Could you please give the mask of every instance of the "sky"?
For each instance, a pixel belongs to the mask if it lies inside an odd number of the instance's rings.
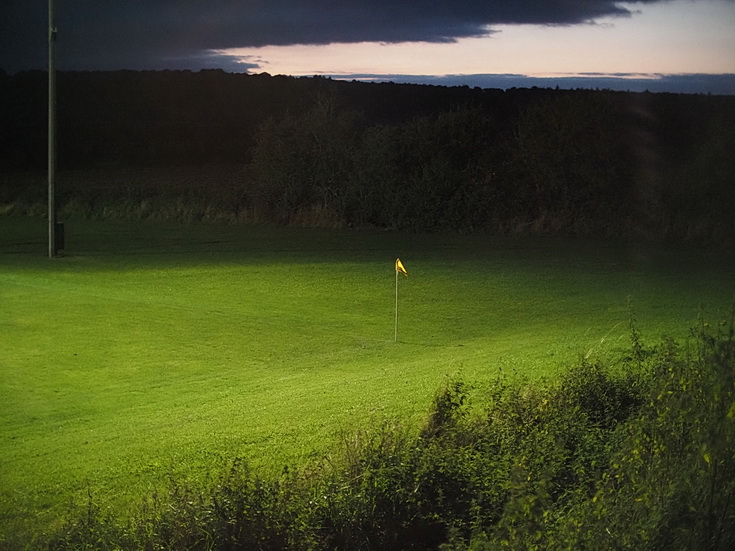
[[[58,70],[191,69],[219,68],[227,71],[302,76],[321,75],[336,78],[504,88],[534,86],[601,88],[699,93],[735,94],[735,0],[643,0],[639,2],[618,2],[611,0],[207,0],[55,0]],[[0,68],[8,73],[47,68],[47,0],[2,0],[0,7]]]

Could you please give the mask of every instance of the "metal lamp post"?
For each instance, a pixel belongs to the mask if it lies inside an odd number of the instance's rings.
[[[49,0],[48,17],[48,238],[48,252],[50,259],[57,255],[56,230],[55,182],[56,162],[55,141],[56,127],[56,85],[55,62],[55,50],[56,30],[55,26],[53,0]]]

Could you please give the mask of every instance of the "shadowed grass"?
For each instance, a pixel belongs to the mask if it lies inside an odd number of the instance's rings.
[[[163,483],[168,473],[201,480],[235,454],[267,472],[327,451],[343,434],[395,416],[419,421],[444,375],[457,373],[482,385],[505,367],[531,377],[551,376],[581,354],[615,356],[628,347],[628,298],[646,335],[680,337],[704,307],[715,317],[732,302],[734,266],[718,252],[654,249],[587,242],[491,239],[446,235],[403,235],[388,233],[70,221],[67,225],[67,251],[61,259],[45,259],[44,221],[0,217],[0,455],[0,535],[27,521],[38,528],[54,522],[72,498],[80,501],[90,489],[103,505],[120,509]],[[393,343],[394,257],[403,259],[411,276],[400,279],[400,344]]]

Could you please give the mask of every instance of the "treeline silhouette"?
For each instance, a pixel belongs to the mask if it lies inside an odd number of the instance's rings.
[[[217,70],[196,72],[63,72],[58,75],[58,163],[62,174],[75,174],[60,196],[88,216],[104,212],[137,217],[168,217],[290,224],[523,233],[563,233],[699,240],[729,240],[735,231],[735,97],[579,90],[523,89],[506,90],[336,81],[332,79],[232,74]],[[41,174],[46,164],[46,73],[32,71],[11,76],[0,72],[0,160],[5,191],[0,198],[5,203],[37,201],[44,188],[29,173]],[[156,204],[169,205],[175,196],[180,208],[163,212]],[[132,173],[149,175],[134,187]]]

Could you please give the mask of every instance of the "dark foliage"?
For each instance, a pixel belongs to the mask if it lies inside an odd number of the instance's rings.
[[[735,97],[574,90],[493,90],[335,81],[323,78],[299,78],[228,74],[221,71],[139,72],[123,71],[106,73],[63,73],[59,74],[58,127],[59,200],[65,215],[169,218],[340,227],[377,227],[423,231],[450,230],[499,233],[562,234],[699,241],[732,241],[735,234]],[[42,178],[46,160],[46,100],[45,73],[22,73],[0,79],[0,201],[4,210],[25,214],[41,213],[46,193]],[[196,181],[162,177],[138,186],[132,183],[100,186],[99,181],[142,180],[141,173],[184,170],[196,175]],[[238,167],[224,180],[212,167]],[[167,208],[174,201],[182,208]]]

